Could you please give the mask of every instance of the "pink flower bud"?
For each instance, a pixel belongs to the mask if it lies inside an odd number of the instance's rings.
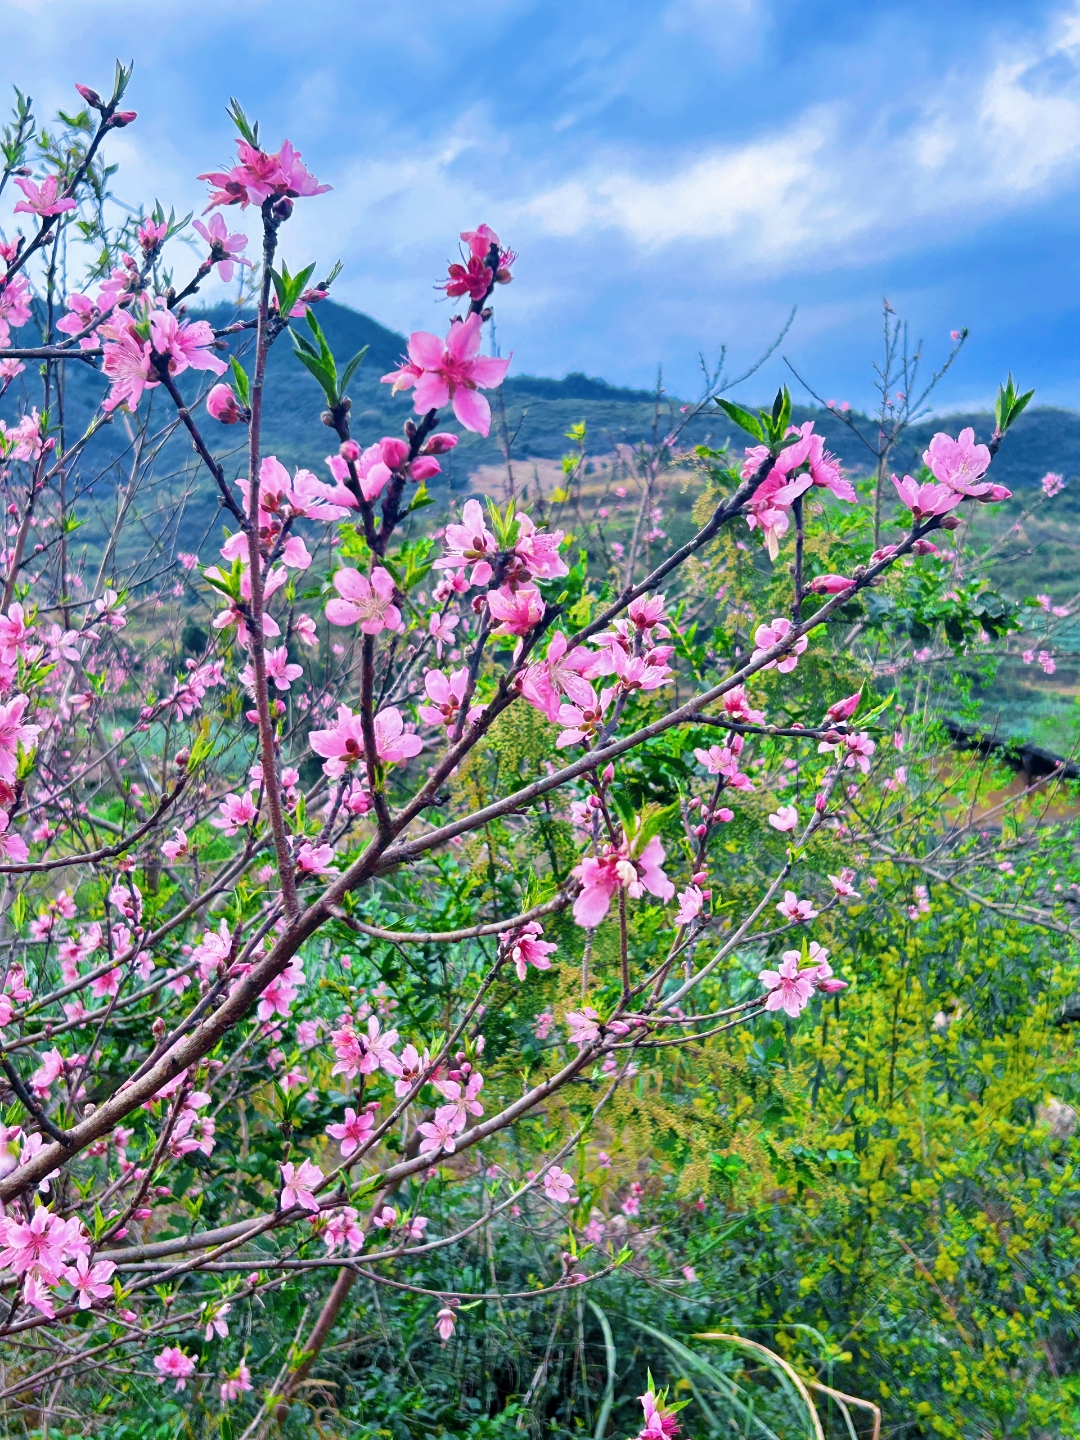
[[[941,522],[941,528],[952,531],[959,528],[962,523],[961,517],[953,515],[946,515]]]
[[[734,819],[734,813],[729,807],[721,807],[716,812],[716,818],[723,823],[728,823]]]
[[[827,799],[824,793],[820,793],[815,796],[814,807],[818,813],[824,813],[827,806]]]
[[[615,773],[613,763],[609,762],[602,772],[602,780],[604,784],[609,784],[613,782]]]
[[[94,108],[101,109],[104,103],[98,93],[92,87],[76,83],[75,87],[77,91],[88,104]]]
[[[455,434],[441,432],[431,435],[424,447],[424,454],[436,455],[448,452],[458,444],[458,438]]]
[[[854,581],[838,574],[825,574],[812,580],[808,588],[815,594],[835,594],[840,593],[854,585]]]
[[[355,441],[350,439],[342,442],[339,448],[339,453],[342,459],[348,462],[355,462],[360,459],[361,451],[359,444]]]
[[[830,977],[817,981],[817,988],[826,993],[837,993],[847,987],[847,983],[838,977]]]
[[[707,826],[703,824],[700,824],[694,828],[693,834],[699,838],[704,837],[707,832]]]
[[[380,450],[383,461],[390,470],[399,468],[407,461],[409,453],[409,446],[403,441],[396,438],[387,437],[380,440]]]
[[[411,478],[415,481],[426,481],[441,471],[440,463],[433,457],[421,456],[412,462],[410,469]]]
[[[829,719],[836,722],[844,721],[851,717],[858,708],[862,697],[862,689],[829,707],[826,714]]]
[[[228,385],[220,383],[212,387],[206,398],[206,405],[208,413],[222,424],[231,425],[241,422],[246,416],[239,405],[236,397]]]
[[[707,871],[702,870],[695,873],[692,877],[691,883],[699,886],[707,880]]]
[[[109,122],[111,128],[123,128],[130,124],[137,119],[137,112],[131,111],[122,111],[114,113]]]

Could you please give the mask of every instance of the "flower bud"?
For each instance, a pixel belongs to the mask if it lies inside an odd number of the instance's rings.
[[[602,782],[606,785],[611,783],[614,779],[614,766],[610,761],[603,771],[601,776]]]
[[[213,386],[206,397],[206,407],[209,414],[223,424],[230,425],[239,423],[247,418],[248,412],[240,406],[234,393],[228,385],[220,383]]]
[[[137,112],[131,111],[120,111],[114,113],[108,123],[113,128],[123,128],[129,125],[137,119]]]
[[[92,87],[77,83],[76,82],[75,87],[77,91],[81,96],[90,106],[99,110],[103,108],[104,104],[99,94]]]
[[[960,516],[948,515],[941,520],[941,528],[948,530],[954,530],[960,527],[963,522]]]
[[[827,799],[825,794],[820,793],[815,796],[814,807],[816,812],[821,813],[825,812],[827,805]]]
[[[392,470],[399,468],[407,461],[409,454],[409,446],[403,441],[396,438],[387,437],[378,442],[383,462]]]
[[[846,988],[848,983],[836,976],[818,980],[816,988],[826,993],[837,993]]]
[[[289,197],[283,196],[274,201],[271,211],[272,217],[279,222],[287,221],[291,217],[294,207],[293,201]]]
[[[179,769],[185,768],[190,758],[190,751],[186,747],[178,751],[174,759],[174,765]]]
[[[423,453],[432,455],[436,455],[448,452],[458,444],[458,436],[451,433],[440,432],[432,435],[425,444]]]
[[[695,873],[692,877],[691,884],[700,885],[707,880],[707,871],[702,870]]]
[[[163,1017],[159,1016],[154,1020],[151,1028],[155,1041],[159,1042],[164,1038],[166,1031],[166,1023]]]
[[[699,838],[704,837],[707,833],[708,826],[704,824],[700,824],[694,828],[693,834]]]
[[[359,460],[361,452],[359,444],[355,441],[350,439],[342,442],[339,448],[339,454],[345,461],[354,463]]]
[[[428,480],[440,472],[441,468],[438,461],[432,457],[426,456],[421,456],[412,462],[410,469],[411,478],[415,481],[420,482]]]

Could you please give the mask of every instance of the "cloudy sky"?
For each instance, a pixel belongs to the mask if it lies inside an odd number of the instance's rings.
[[[520,254],[514,285],[498,293],[499,340],[519,371],[558,375],[578,369],[624,384],[649,384],[661,364],[670,388],[687,397],[695,390],[698,354],[711,358],[725,342],[739,364],[768,344],[794,304],[799,314],[781,350],[826,395],[866,402],[885,295],[935,362],[947,351],[949,329],[970,326],[970,345],[940,394],[939,409],[986,400],[1009,367],[1046,402],[1080,406],[1080,6],[998,0],[493,0],[472,7],[448,0],[181,0],[7,0],[0,80],[27,89],[42,110],[75,104],[74,80],[107,88],[115,53],[137,64],[128,99],[140,121],[116,139],[117,191],[130,201],[196,207],[204,191],[194,174],[229,160],[232,139],[223,108],[232,94],[262,123],[264,144],[289,137],[333,193],[299,205],[284,248],[289,263],[345,261],[336,296],[398,329],[441,328],[447,313],[432,290],[461,229],[486,219]],[[779,355],[742,394],[756,400],[783,372]]]

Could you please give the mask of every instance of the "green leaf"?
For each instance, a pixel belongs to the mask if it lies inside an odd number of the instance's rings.
[[[259,148],[258,134],[259,130],[258,121],[253,124],[248,120],[238,100],[232,96],[226,112],[242,138],[255,148]]]
[[[648,805],[637,818],[636,829],[632,844],[633,853],[640,854],[649,841],[661,831],[669,819],[679,812],[679,801],[664,807],[653,804]]]
[[[341,378],[339,388],[341,394],[343,395],[355,372],[363,362],[370,347],[366,344],[348,363]]]
[[[714,1434],[728,1434],[731,1427],[724,1423],[703,1394],[700,1385],[694,1383],[694,1376],[703,1381],[743,1420],[744,1434],[758,1433],[766,1440],[779,1440],[779,1436],[756,1414],[752,1393],[746,1401],[742,1397],[748,1393],[732,1377],[673,1337],[644,1322],[627,1317],[633,1326],[651,1335],[668,1349],[674,1357],[682,1362],[697,1403]]]
[[[283,261],[280,274],[272,270],[271,275],[278,302],[279,312],[282,318],[287,320],[305,288],[315,268],[314,262],[295,275],[290,274],[287,266]]]
[[[594,1429],[594,1440],[604,1440],[606,1428],[614,1402],[614,1392],[617,1363],[617,1353],[610,1324],[605,1314],[595,1302],[590,1299],[587,1303],[600,1325],[604,1339],[607,1374],[604,1392]]]
[[[293,334],[294,355],[316,379],[326,396],[328,404],[332,407],[338,404],[337,380],[336,371],[326,366],[320,358],[311,351],[311,347],[304,344]]]
[[[117,60],[115,64],[113,92],[111,98],[111,103],[116,106],[122,98],[132,77],[134,65],[133,61],[126,66]]]
[[[246,373],[236,357],[232,356],[229,361],[238,397],[245,408],[250,408],[250,383]]]
[[[734,403],[718,397],[717,403],[733,422],[760,442],[765,442],[765,433],[759,421],[753,414]]]
[[[1011,426],[1027,406],[1035,393],[1034,387],[1016,399],[1010,410],[1007,423]]]
[[[406,517],[411,514],[434,503],[434,498],[428,490],[425,484],[421,483],[412,501],[404,512],[402,518]],[[425,568],[425,573],[432,567]]]
[[[328,343],[312,308],[308,307],[306,311],[307,324],[315,336],[318,344],[320,356],[324,364],[333,371],[336,381],[336,363]]]
[[[1034,394],[1034,388],[1020,396],[1017,392],[1011,371],[1004,386],[1000,386],[995,405],[995,416],[998,435],[1002,437],[1027,406]]]
[[[635,819],[633,803],[625,788],[620,786],[615,786],[610,791],[610,798],[619,817],[628,833],[632,832]]]

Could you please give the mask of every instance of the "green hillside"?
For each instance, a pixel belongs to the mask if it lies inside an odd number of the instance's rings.
[[[1080,589],[1080,562],[1076,540],[1080,523],[1080,413],[1038,406],[1020,417],[995,463],[995,477],[1015,491],[1013,504],[973,513],[975,531],[993,551],[987,565],[999,590],[1016,600],[1041,592],[1063,605]],[[501,393],[515,461],[558,459],[568,448],[567,429],[584,421],[592,455],[675,429],[682,418],[678,398],[609,385],[606,381],[575,373],[559,379],[510,373]],[[175,420],[166,396],[151,391],[148,410],[150,436],[158,426],[165,438],[151,444],[150,477],[137,503],[144,522],[142,534],[153,533],[157,542],[144,561],[148,571],[177,549],[196,549],[211,542],[221,523],[216,491],[206,476],[193,474],[190,444],[182,433],[166,433]],[[985,700],[984,714],[1006,732],[1065,749],[1080,732],[1080,633],[1068,627],[1053,638],[1058,670],[1052,677],[1017,657],[1008,660]],[[340,364],[366,345],[368,356],[351,386],[353,434],[362,444],[399,431],[413,411],[408,393],[396,395],[379,378],[398,363],[407,338],[344,306],[326,300],[317,307],[319,320]],[[320,472],[336,438],[319,423],[325,401],[315,381],[295,359],[287,337],[271,351],[265,406],[264,452]],[[102,544],[116,500],[127,482],[134,432],[129,417],[120,415],[89,450],[80,479],[93,487],[92,503],[79,507],[85,520],[80,538],[93,550]],[[430,515],[437,524],[451,496],[478,467],[503,462],[498,410],[490,438],[463,433],[458,448],[443,458],[444,474],[431,485],[436,504]],[[934,431],[971,425],[983,442],[993,433],[992,415],[979,412],[937,416],[912,427],[894,453],[892,468],[899,472],[914,468]],[[792,416],[798,423],[811,418],[852,474],[866,473],[872,456],[850,428],[833,411],[796,406]],[[70,364],[64,404],[69,437],[77,433],[95,410],[105,387],[101,375],[88,365]],[[746,438],[715,410],[686,426],[681,444],[731,442],[738,454]],[[1038,507],[1017,532],[1010,529],[1040,496],[1039,479],[1051,469],[1078,483],[1051,507]],[[237,474],[243,467],[243,434],[212,425],[210,434],[219,455],[229,456]],[[674,497],[669,534],[688,521],[689,496]],[[218,328],[234,321],[236,312],[222,306],[205,314]],[[0,404],[0,414],[11,417],[21,400],[18,384]],[[253,337],[247,331],[235,346],[243,361],[250,352]],[[192,395],[205,376],[181,376],[182,388]],[[36,378],[28,366],[26,395],[32,404]],[[856,423],[872,436],[872,421],[855,414]],[[132,564],[124,545],[120,558]]]

